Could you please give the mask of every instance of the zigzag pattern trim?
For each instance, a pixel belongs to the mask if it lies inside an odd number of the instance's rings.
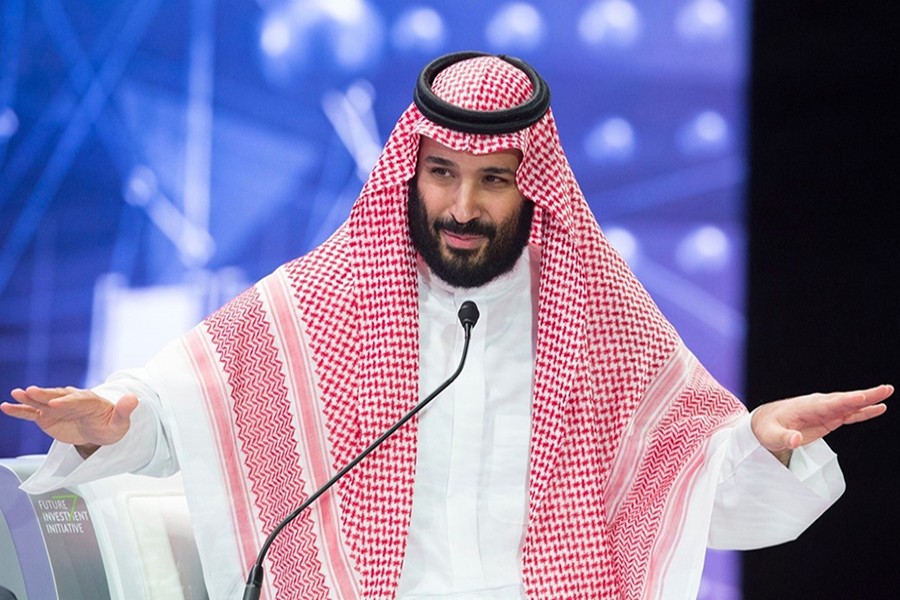
[[[295,434],[282,363],[266,318],[266,311],[256,288],[250,288],[205,322],[208,333],[218,353],[221,367],[226,374],[231,388],[233,416],[240,448],[262,531],[269,532],[307,496],[304,491]],[[312,599],[328,598],[329,593],[319,560],[311,515],[304,513],[285,529],[273,545],[268,555],[268,568],[273,586],[281,597]]]

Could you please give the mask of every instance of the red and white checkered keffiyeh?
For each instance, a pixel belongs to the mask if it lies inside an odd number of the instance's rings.
[[[418,318],[415,256],[407,228],[407,183],[414,174],[420,135],[457,150],[481,154],[517,147],[524,155],[516,177],[520,191],[537,205],[532,241],[542,247],[534,389],[529,515],[522,562],[524,588],[530,598],[654,598],[676,539],[694,474],[698,471],[709,435],[744,409],[684,352],[676,333],[602,235],[565,158],[551,112],[525,130],[503,135],[463,134],[431,123],[412,105],[402,114],[346,223],[322,247],[286,265],[219,311],[187,338],[186,346],[203,387],[232,506],[231,520],[248,567],[264,537],[279,520],[414,405],[423,391],[418,386]],[[267,593],[282,598],[352,597],[393,598],[400,576],[410,518],[416,457],[415,421],[404,427],[282,533],[267,559]],[[532,91],[525,74],[497,57],[480,57],[457,63],[438,75],[431,89],[447,103],[487,112],[522,104]]]

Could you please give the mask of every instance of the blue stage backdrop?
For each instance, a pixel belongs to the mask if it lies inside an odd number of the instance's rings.
[[[530,2],[310,0],[2,0],[0,22],[0,385],[91,385],[110,369],[136,364],[250,282],[325,239],[345,217],[396,118],[408,103],[417,73],[429,59],[452,50],[475,49],[518,56],[531,62],[548,79],[566,154],[602,226],[689,345],[723,384],[741,392],[745,250],[744,211],[748,2],[744,0],[535,0]],[[0,420],[0,457],[44,452],[50,443],[39,431],[4,418]],[[712,553],[701,598],[740,598],[734,557]]]

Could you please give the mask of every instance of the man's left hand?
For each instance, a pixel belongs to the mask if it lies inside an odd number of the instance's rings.
[[[865,421],[881,415],[887,408],[883,401],[893,393],[894,389],[892,385],[883,385],[867,389],[847,392],[818,393],[795,397],[763,404],[752,412],[751,427],[760,443],[786,465],[790,461],[791,451],[821,438],[843,425]]]

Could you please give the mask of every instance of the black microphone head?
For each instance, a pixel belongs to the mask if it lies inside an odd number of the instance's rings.
[[[479,311],[475,303],[467,300],[468,301],[463,302],[458,312],[458,317],[463,327],[473,327],[477,322],[480,315]]]

